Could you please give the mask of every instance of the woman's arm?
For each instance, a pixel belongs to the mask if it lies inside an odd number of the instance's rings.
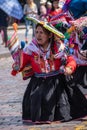
[[[11,73],[14,77],[17,73],[21,72],[22,72],[22,71],[25,67],[27,65],[30,63],[30,56],[22,51],[20,53],[19,63],[18,66],[15,62],[12,66],[12,69]]]
[[[74,60],[73,56],[68,56],[67,59],[67,63],[65,67],[65,74],[68,74],[69,75],[73,73],[76,69],[77,64],[76,63],[75,58]]]

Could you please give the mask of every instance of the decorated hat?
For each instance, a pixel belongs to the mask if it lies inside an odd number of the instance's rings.
[[[55,34],[59,37],[61,38],[65,38],[64,34],[57,29],[51,24],[50,24],[47,22],[41,21],[33,17],[26,17],[27,20],[31,20],[35,23],[38,24],[39,23],[40,24],[46,29]]]

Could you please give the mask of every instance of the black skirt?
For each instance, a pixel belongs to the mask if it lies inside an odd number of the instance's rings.
[[[87,66],[79,66],[76,70],[74,74],[70,76],[66,76],[67,87],[64,89],[66,89],[66,93],[67,93],[70,105],[71,116],[73,119],[82,117],[87,115],[87,100],[85,96],[81,90],[82,87],[86,89],[87,87]]]
[[[74,74],[74,79],[75,83],[85,88],[87,88],[87,66],[79,66]]]
[[[64,120],[69,120],[71,119],[70,112],[70,108],[67,95],[66,92],[64,88],[66,84],[65,80],[65,76],[63,75],[57,75],[57,76],[45,78],[37,78],[33,76],[30,81],[24,95],[22,109],[23,111],[22,116],[23,120],[41,121],[47,121]]]
[[[87,101],[85,97],[78,87],[74,85],[72,85],[72,82],[68,82],[63,74],[59,74],[59,75],[51,77],[45,78],[38,78],[33,76],[30,81],[26,90],[23,98],[22,109],[22,119],[25,120],[32,120],[33,122],[38,121],[69,121],[69,120],[81,117],[87,115]]]

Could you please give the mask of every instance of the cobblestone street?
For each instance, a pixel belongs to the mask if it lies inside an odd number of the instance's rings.
[[[10,58],[12,57],[8,58],[4,58],[0,59],[0,129],[7,129],[5,130],[14,128],[14,125],[17,126],[17,129],[20,129],[18,128],[22,123],[21,120],[21,104],[24,91],[27,85],[27,81],[23,81],[21,76],[20,74],[15,77],[14,77],[10,74],[11,70],[11,66],[13,61],[14,60]]]

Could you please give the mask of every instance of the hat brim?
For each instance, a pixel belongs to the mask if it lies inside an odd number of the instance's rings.
[[[41,21],[33,17],[26,17],[27,20],[32,20],[33,22],[37,24],[37,23],[42,24],[44,28],[45,28],[56,35],[61,38],[65,38],[64,34],[56,29],[55,27],[50,24],[43,21]]]

